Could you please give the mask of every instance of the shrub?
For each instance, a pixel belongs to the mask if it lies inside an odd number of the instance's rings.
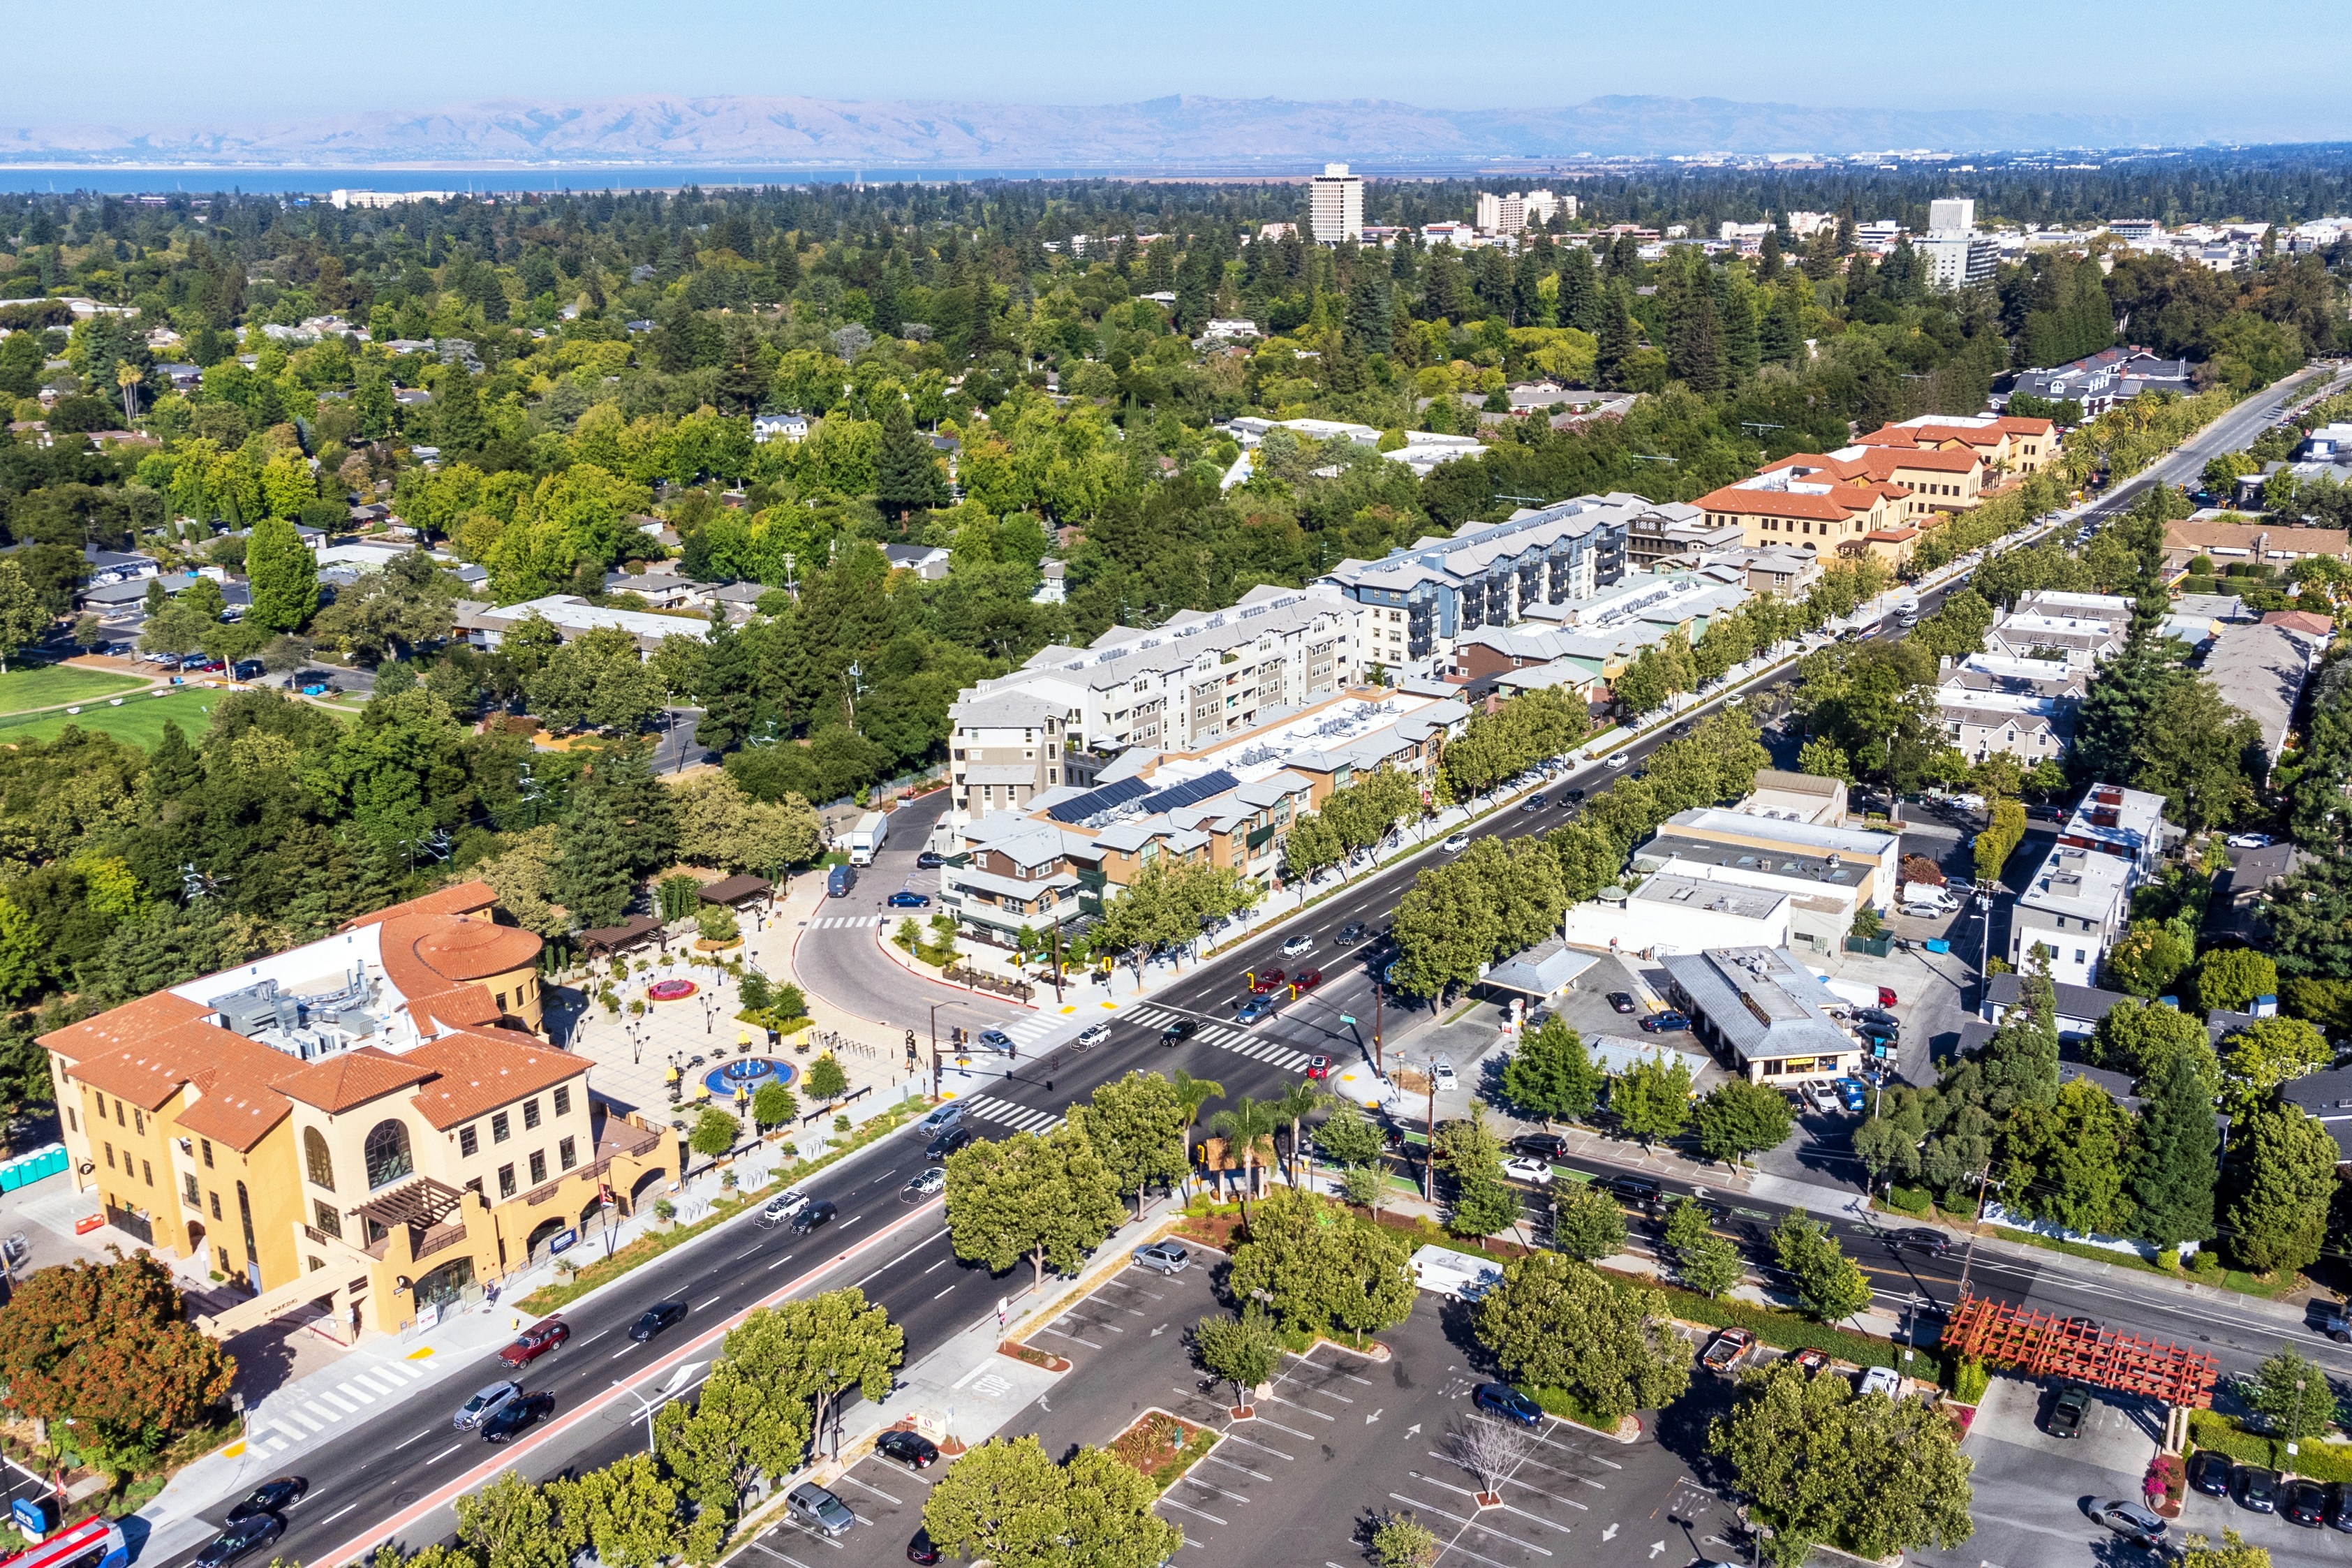
[[[1965,1357],[1958,1360],[1952,1372],[1951,1381],[1953,1396],[1958,1402],[1973,1405],[1981,1402],[1989,1387],[1990,1373],[1979,1360]]]

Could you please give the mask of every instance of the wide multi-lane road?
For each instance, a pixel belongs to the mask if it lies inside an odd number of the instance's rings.
[[[507,1374],[487,1355],[476,1373],[381,1402],[366,1417],[289,1462],[312,1483],[276,1553],[291,1561],[337,1565],[387,1538],[417,1546],[451,1531],[450,1499],[509,1464],[537,1479],[599,1466],[647,1442],[644,1405],[697,1384],[727,1326],[751,1308],[795,1293],[856,1284],[905,1328],[910,1363],[989,1315],[1021,1279],[999,1279],[953,1258],[938,1201],[902,1202],[900,1189],[927,1164],[920,1137],[905,1131],[810,1181],[807,1191],[839,1205],[839,1218],[812,1237],[758,1227],[749,1215],[588,1298],[565,1313],[573,1339],[522,1374],[528,1387],[557,1395],[556,1417],[503,1449],[452,1428],[453,1408],[474,1388]],[[1230,1022],[1244,972],[1275,963],[1286,937],[1309,931],[1330,956],[1333,933],[1350,922],[1382,930],[1421,862],[1413,861],[1355,879],[1301,917],[1258,932],[1135,1005],[1121,987],[1116,1013],[1087,1005],[1079,1015],[1112,1019],[1110,1041],[1087,1053],[1050,1046],[1054,1017],[946,991],[912,977],[874,951],[871,928],[831,926],[803,931],[794,958],[801,983],[839,1005],[897,1027],[927,1028],[931,1002],[956,1002],[964,1023],[1006,1021],[1048,1042],[1038,1055],[1024,1048],[1013,1072],[966,1097],[973,1126],[985,1134],[1052,1127],[1073,1101],[1130,1069],[1183,1069],[1222,1081],[1229,1096],[1271,1097],[1296,1081],[1309,1054],[1349,1060],[1359,1050],[1373,1009],[1373,952],[1324,958],[1324,985],[1251,1030]],[[2189,1297],[2124,1272],[1978,1252],[1967,1267],[1978,1292],[2210,1350],[2230,1370],[2246,1370],[2279,1342],[2278,1321],[2216,1292]],[[1871,1272],[1882,1306],[1938,1308],[1954,1299],[1966,1254],[1898,1250],[1867,1215],[1838,1220],[1841,1238]],[[2194,470],[2213,452],[2245,445],[2286,401],[2271,392],[2212,426],[2169,463]],[[859,907],[913,879],[918,834],[906,829],[861,880]],[[1780,1205],[1717,1194],[1735,1206],[1724,1227],[1763,1263],[1760,1237],[1783,1212]],[[1547,830],[1566,818],[1556,809],[1497,812],[1469,830],[1474,837]],[[688,1304],[687,1321],[647,1344],[632,1343],[626,1331],[649,1306],[670,1300]],[[1160,1021],[1181,1013],[1202,1020],[1201,1032],[1174,1047],[1159,1045]],[[2307,1334],[2303,1347],[2336,1373],[2352,1377],[2352,1354]],[[1593,788],[1610,775],[1592,764],[1552,784]],[[1655,734],[1626,747],[1637,763],[1664,739]],[[1748,689],[1768,690],[1790,678],[1784,670]],[[1635,1224],[1637,1245],[1648,1246],[1646,1219]],[[1931,612],[1941,591],[1921,596]]]

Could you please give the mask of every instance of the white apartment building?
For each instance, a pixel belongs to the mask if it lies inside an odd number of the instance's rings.
[[[992,809],[1017,808],[1055,786],[1092,782],[1082,762],[1080,777],[1071,777],[1072,752],[1197,751],[1356,685],[1368,662],[1362,650],[1365,610],[1328,586],[1298,589],[1262,586],[1223,612],[1181,612],[1158,629],[1112,627],[1086,648],[1054,646],[1040,650],[1022,668],[964,691],[950,710],[950,825],[957,826]]]
[[[1323,174],[1312,179],[1310,196],[1310,218],[1314,240],[1324,245],[1360,240],[1362,229],[1362,178],[1350,174],[1348,163],[1326,163]]]
[[[1575,196],[1559,197],[1548,189],[1524,193],[1513,192],[1504,195],[1479,193],[1476,206],[1476,228],[1490,234],[1517,236],[1531,225],[1547,225],[1563,212],[1572,221],[1578,210]]]
[[[1997,240],[1975,232],[1973,199],[1948,198],[1930,202],[1930,229],[1923,246],[1928,263],[1930,286],[1949,292],[1992,279],[2000,262],[2000,248]]]
[[[2104,954],[2127,924],[2133,867],[2120,858],[2060,845],[2045,858],[2012,909],[2011,963],[2022,973],[2037,946],[2048,956],[2051,976],[2057,984],[2095,985]]]

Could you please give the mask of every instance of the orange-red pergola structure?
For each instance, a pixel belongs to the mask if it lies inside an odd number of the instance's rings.
[[[2091,1385],[2150,1398],[2176,1407],[2210,1408],[2220,1371],[2213,1357],[2168,1343],[2103,1330],[2099,1326],[1966,1295],[1952,1309],[1941,1337],[1943,1344],[1969,1357],[2017,1368],[2032,1375],[2071,1378]]]

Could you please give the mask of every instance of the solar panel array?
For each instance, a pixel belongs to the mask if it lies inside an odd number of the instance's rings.
[[[1055,820],[1066,823],[1078,823],[1148,794],[1150,787],[1140,779],[1131,777],[1117,781],[1049,807],[1047,814]]]
[[[1240,781],[1227,771],[1220,769],[1192,780],[1150,795],[1141,804],[1146,812],[1157,812],[1177,808],[1208,799],[1237,786]]]

